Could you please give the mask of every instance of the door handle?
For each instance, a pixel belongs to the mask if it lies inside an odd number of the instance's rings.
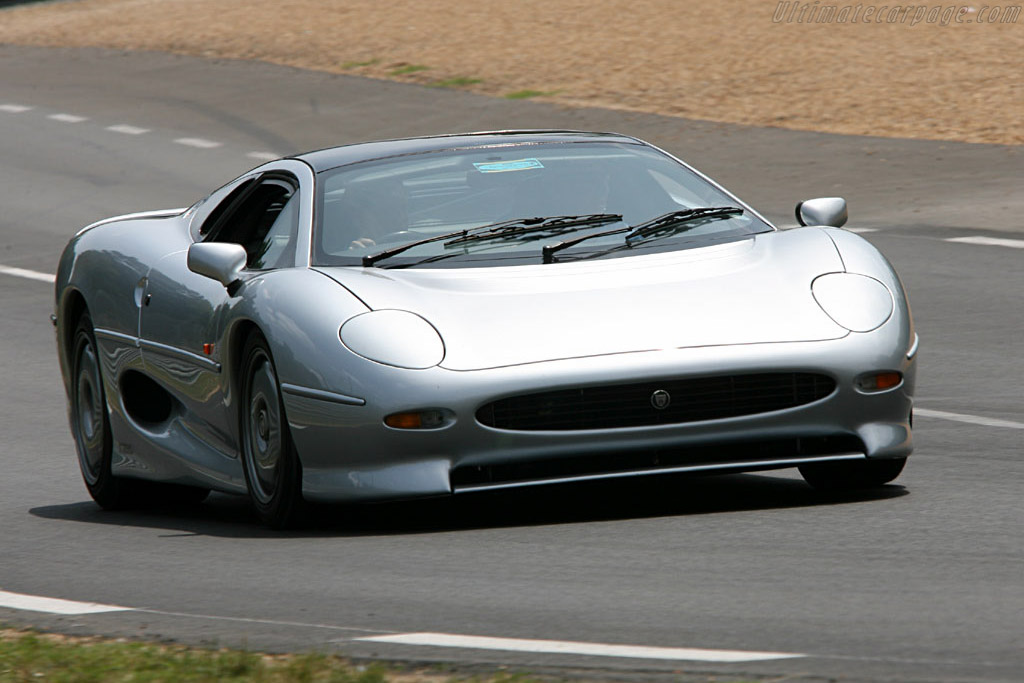
[[[133,299],[136,306],[138,307],[142,305],[145,298],[145,293],[148,283],[148,278],[142,277],[136,284],[133,291]]]

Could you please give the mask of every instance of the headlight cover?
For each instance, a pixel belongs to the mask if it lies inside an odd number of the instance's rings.
[[[883,283],[871,277],[850,273],[830,273],[817,277],[812,284],[812,293],[817,303],[830,318],[842,327],[854,332],[869,332],[876,329],[886,322],[892,314],[894,306],[893,295]]]
[[[377,310],[358,315],[345,322],[339,330],[339,338],[347,348],[361,357],[390,366],[407,369],[426,369],[438,365],[444,358],[445,350],[443,341],[436,329],[423,318],[411,312],[400,310]]]

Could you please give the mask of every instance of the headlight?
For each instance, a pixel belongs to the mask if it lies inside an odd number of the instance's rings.
[[[426,369],[437,365],[443,360],[445,351],[443,342],[437,330],[423,318],[413,313],[400,310],[378,310],[358,315],[345,322],[339,330],[340,339],[347,348],[362,357],[390,366],[408,369]]]
[[[868,332],[878,328],[887,321],[892,314],[894,306],[893,295],[884,284],[871,277],[849,273],[831,273],[817,277],[812,284],[812,293],[816,301],[826,314],[839,325],[853,332]]]

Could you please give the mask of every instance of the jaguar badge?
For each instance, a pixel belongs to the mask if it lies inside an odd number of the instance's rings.
[[[658,410],[664,410],[670,405],[671,397],[667,391],[659,389],[652,393],[650,401],[653,407]]]

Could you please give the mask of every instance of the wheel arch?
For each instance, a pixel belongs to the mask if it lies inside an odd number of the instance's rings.
[[[228,331],[226,346],[227,351],[224,368],[228,373],[226,387],[231,403],[235,405],[236,413],[240,404],[242,353],[246,341],[252,333],[258,333],[266,339],[266,335],[255,321],[247,318],[243,318],[235,322]]]
[[[234,412],[237,418],[239,456],[251,504],[261,520],[277,529],[286,528],[296,523],[303,511],[302,488],[302,461],[293,441],[269,339],[258,324],[250,320],[240,320],[232,329],[230,338],[233,354],[231,362],[236,399]],[[267,407],[273,403],[272,394],[276,394],[277,404],[276,410]],[[259,354],[259,366],[253,363]],[[269,378],[263,369],[269,367]],[[263,388],[256,392],[262,380]],[[252,436],[255,429],[260,436]]]
[[[68,288],[63,295],[58,315],[57,328],[61,364],[66,387],[70,386],[69,382],[74,352],[73,343],[75,332],[82,316],[90,312],[83,294],[77,288]]]

